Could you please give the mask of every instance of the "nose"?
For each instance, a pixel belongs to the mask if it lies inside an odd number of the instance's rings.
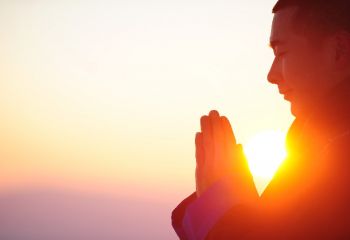
[[[269,72],[267,76],[268,81],[273,84],[279,84],[281,82],[282,78],[281,72],[280,65],[277,59],[278,58],[275,58],[272,64]]]

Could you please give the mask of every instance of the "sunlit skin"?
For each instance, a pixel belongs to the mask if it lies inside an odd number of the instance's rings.
[[[223,176],[230,173],[233,167],[234,152],[236,147],[236,141],[230,124],[226,117],[220,117],[217,111],[211,111],[208,116],[203,116],[201,119],[201,132],[196,134],[196,158],[197,162],[196,169],[197,195],[199,196],[212,184]]]
[[[312,110],[313,105],[331,88],[337,84],[342,78],[343,71],[341,61],[344,61],[339,54],[339,49],[346,49],[344,46],[336,47],[337,43],[339,46],[342,37],[340,33],[338,37],[332,36],[324,36],[319,32],[308,32],[304,34],[297,33],[293,24],[293,15],[297,9],[293,7],[278,11],[274,16],[270,39],[270,43],[275,55],[268,77],[269,82],[277,85],[280,93],[283,94],[285,99],[291,102],[291,111],[293,115],[299,118],[306,118],[308,113]]]
[[[278,86],[280,94],[284,95],[284,98],[291,103],[291,111],[293,115],[300,119],[306,118],[311,111],[314,104],[322,98],[330,89],[341,81],[350,76],[350,71],[348,67],[350,62],[350,47],[349,34],[342,32],[321,36],[319,32],[309,32],[304,35],[296,32],[292,21],[296,8],[291,7],[286,9],[279,11],[274,15],[270,39],[270,44],[274,52],[275,57],[268,75],[268,81]],[[201,120],[201,132],[196,135],[196,157],[197,161],[196,178],[197,195],[199,196],[215,182],[228,174],[238,174],[246,175],[245,168],[246,163],[244,158],[239,154],[240,148],[236,143],[228,120],[224,117],[220,117],[218,111],[211,111],[208,116],[203,116]],[[250,186],[251,184],[243,181],[251,181],[250,178],[244,177],[233,184],[238,184]]]
[[[265,132],[258,134],[248,142],[244,149],[244,153],[241,145],[237,143],[230,124],[228,120],[225,116],[220,116],[216,110],[212,110],[208,115],[201,118],[201,132],[196,134],[196,158],[197,162],[196,171],[196,190],[198,197],[202,194],[214,183],[223,177],[232,175],[238,184],[233,183],[237,189],[242,189],[242,185],[249,187],[253,186],[249,171],[259,183],[257,186],[258,193],[262,193],[267,184],[271,179],[280,164],[287,154],[284,147],[284,134],[280,132]],[[250,192],[254,195],[253,187]]]
[[[246,191],[246,187],[252,189],[247,191],[253,195],[255,191],[254,185],[248,168],[248,164],[246,160],[243,156],[243,151],[242,146],[237,143],[230,124],[226,117],[222,116],[215,110],[212,110],[208,115],[201,118],[201,132],[196,134],[196,158],[197,162],[196,169],[196,190],[197,196],[201,196],[211,185],[219,180],[223,177],[231,175],[235,175],[236,184],[236,188]]]

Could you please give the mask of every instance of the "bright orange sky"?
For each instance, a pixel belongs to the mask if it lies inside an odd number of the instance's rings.
[[[0,172],[1,177],[0,190],[48,187],[79,189],[90,192],[103,191],[142,198],[158,199],[173,204],[194,190],[194,137],[199,128],[199,117],[215,108],[230,119],[238,141],[244,143],[260,132],[267,130],[286,131],[292,120],[288,105],[278,93],[277,88],[267,82],[266,76],[274,55],[268,46],[272,6],[275,1],[209,1],[205,2],[189,1],[87,1],[15,1],[0,2]]]

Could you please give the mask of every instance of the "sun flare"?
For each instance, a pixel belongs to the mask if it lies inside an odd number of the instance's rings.
[[[275,131],[271,130],[258,133],[246,143],[244,147],[244,151],[248,161],[249,167],[254,178],[255,183],[258,191],[261,194],[271,180],[274,174],[286,156],[285,141],[285,134],[281,131]]]

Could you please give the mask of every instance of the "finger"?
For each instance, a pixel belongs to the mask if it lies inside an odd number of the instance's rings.
[[[209,112],[209,116],[212,117],[220,117],[219,112],[216,110],[212,110]]]
[[[224,150],[224,143],[225,145],[224,138],[224,133],[221,122],[219,114],[215,111],[212,111],[209,115],[212,127],[212,133],[214,145],[214,149],[216,156],[216,160],[223,160],[223,157],[221,156],[225,155]]]
[[[229,147],[232,147],[236,145],[236,140],[230,123],[228,119],[224,116],[221,117],[221,121],[224,131],[224,135],[225,139],[228,144]]]
[[[203,141],[203,137],[202,133],[196,133],[195,139],[196,151],[196,159],[197,167],[201,167],[204,163],[205,158],[204,160],[205,154],[204,156]]]
[[[209,117],[207,116],[202,116],[200,120],[201,129],[202,133],[204,133],[209,136],[211,137],[212,133],[212,128]]]
[[[243,147],[241,144],[237,144],[235,147],[235,155],[236,153],[235,159],[236,159],[234,168],[237,169],[239,169],[241,172],[242,173],[250,175],[249,165],[247,160],[244,154]]]
[[[212,163],[213,157],[213,148],[212,132],[212,128],[209,117],[207,116],[202,116],[201,119],[201,127],[202,133],[201,137],[203,153],[204,157],[203,157],[205,165],[206,164],[210,164],[211,161]]]

